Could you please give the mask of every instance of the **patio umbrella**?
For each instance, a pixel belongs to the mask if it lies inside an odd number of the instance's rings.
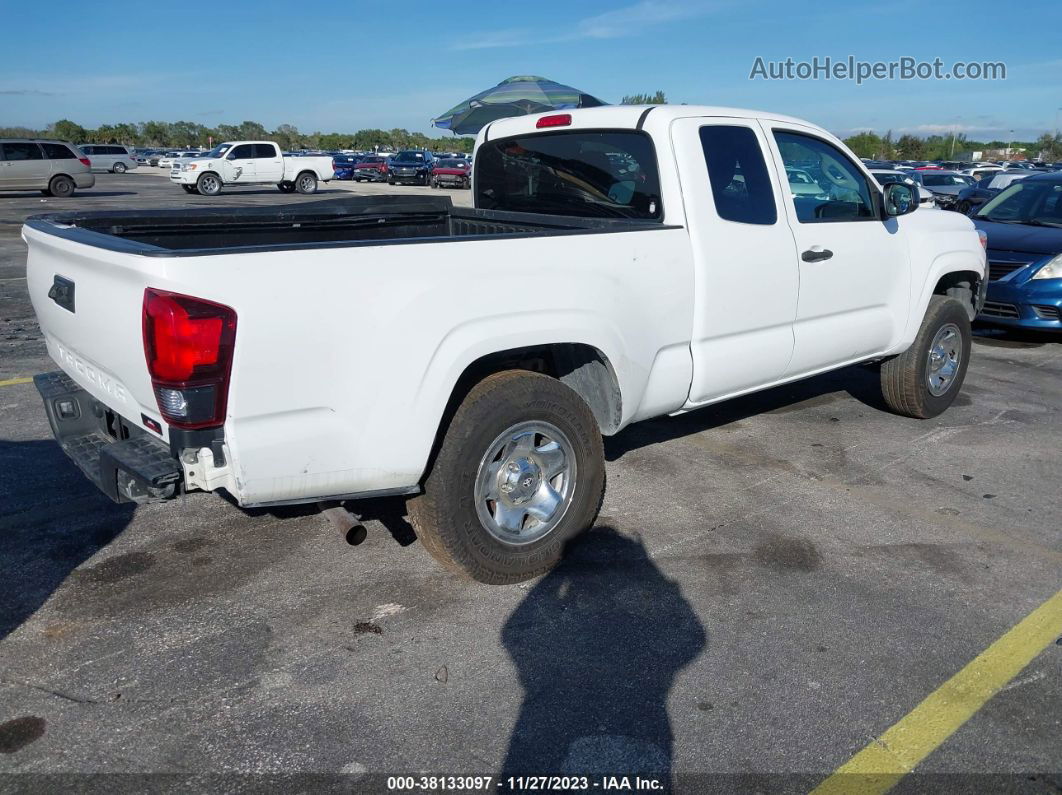
[[[433,126],[442,129],[448,129],[459,135],[474,135],[487,124],[497,119],[555,110],[599,106],[606,104],[600,100],[577,89],[541,77],[531,76],[514,76],[464,101],[432,121]]]

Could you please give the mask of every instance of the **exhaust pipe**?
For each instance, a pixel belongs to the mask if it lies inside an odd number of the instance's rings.
[[[367,538],[367,530],[361,522],[360,517],[347,509],[337,502],[319,502],[318,505],[322,513],[345,538],[348,544],[355,546],[360,544]]]

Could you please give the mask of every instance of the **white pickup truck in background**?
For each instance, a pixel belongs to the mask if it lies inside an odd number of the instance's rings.
[[[315,193],[320,182],[329,182],[334,176],[332,158],[328,156],[309,156],[285,157],[277,143],[258,141],[223,142],[201,157],[174,159],[170,174],[170,181],[181,186],[187,192],[211,196],[219,194],[223,187],[237,185],[274,184],[283,192]]]
[[[639,420],[680,412],[859,362],[880,367],[884,401],[899,414],[925,419],[946,410],[961,388],[970,355],[970,322],[985,301],[985,243],[966,216],[918,210],[917,196],[907,184],[878,185],[856,157],[828,132],[798,119],[735,109],[687,106],[611,107],[498,120],[481,131],[475,152],[474,209],[454,208],[446,197],[355,197],[298,206],[59,214],[35,217],[26,223],[29,290],[50,354],[62,370],[36,377],[56,438],[85,473],[115,500],[147,500],[193,489],[228,491],[243,507],[409,494],[409,515],[424,546],[448,568],[484,582],[514,582],[542,573],[558,562],[567,541],[593,524],[604,494],[603,438]],[[231,163],[222,151],[173,178],[187,185]],[[819,190],[793,195],[785,174],[796,167],[813,177]]]

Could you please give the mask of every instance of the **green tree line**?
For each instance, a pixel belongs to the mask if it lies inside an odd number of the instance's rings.
[[[970,139],[962,132],[955,135],[933,135],[922,137],[906,134],[894,139],[891,131],[882,136],[869,131],[859,133],[844,139],[845,144],[860,157],[885,160],[901,159],[910,160],[948,160],[963,152],[1012,149],[1019,150],[1029,158],[1043,157],[1049,161],[1062,161],[1062,134],[1045,132],[1034,141],[978,141]]]
[[[87,128],[67,119],[61,119],[41,130],[19,127],[0,128],[0,137],[44,137],[65,140],[75,143],[111,143],[132,146],[170,148],[207,147],[211,139],[214,144],[229,140],[275,140],[284,150],[309,149],[335,150],[340,149],[372,150],[380,148],[402,149],[419,148],[450,151],[472,152],[474,138],[448,136],[436,138],[398,128],[389,130],[365,129],[350,133],[301,132],[292,124],[281,124],[272,132],[256,121],[245,121],[239,124],[220,124],[214,127],[186,121],[167,122],[161,121],[131,122],[101,125],[96,128]]]

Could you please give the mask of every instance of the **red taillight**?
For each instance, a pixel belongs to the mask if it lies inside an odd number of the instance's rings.
[[[83,165],[87,167],[91,167],[91,163],[89,158],[85,157],[80,157],[79,160]]]
[[[537,120],[536,125],[537,129],[565,126],[570,126],[572,119],[571,114],[556,114],[558,115],[543,116]]]
[[[145,354],[160,412],[169,424],[184,428],[203,428],[224,423],[236,328],[236,312],[229,307],[193,297],[147,288],[144,293],[143,310],[143,331]]]

